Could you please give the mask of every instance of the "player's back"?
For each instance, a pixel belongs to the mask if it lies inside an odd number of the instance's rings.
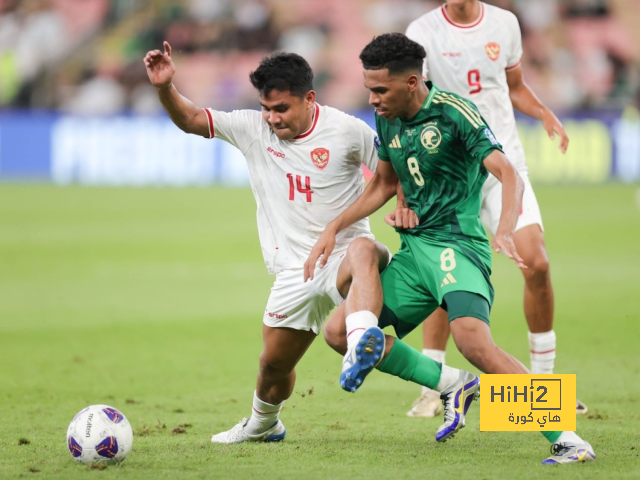
[[[271,130],[258,111],[244,110],[229,113],[210,110],[214,134],[238,147],[247,159],[252,189],[258,206],[257,217],[260,240],[266,265],[271,273],[302,267],[311,249],[328,223],[350,206],[364,189],[363,162],[375,171],[377,156],[375,132],[362,121],[333,108],[316,104],[313,124],[309,131],[289,141],[280,140]],[[334,255],[343,254],[352,239],[361,236],[371,236],[368,219],[364,219],[338,234]]]
[[[522,51],[520,31],[516,17],[511,12],[480,2],[481,14],[475,22],[463,25],[457,24],[450,19],[444,6],[427,13],[410,24],[407,30],[407,36],[422,45],[426,51],[424,74],[440,88],[456,93],[474,102],[494,132],[499,141],[508,148],[512,145],[519,145],[513,110],[509,95],[506,72],[519,67]]]

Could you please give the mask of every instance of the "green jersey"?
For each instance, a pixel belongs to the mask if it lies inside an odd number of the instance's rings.
[[[490,254],[487,238],[479,217],[481,202],[481,191],[488,174],[482,162],[493,150],[503,150],[473,103],[455,94],[439,90],[430,82],[426,82],[430,92],[423,106],[413,118],[405,120],[399,118],[389,121],[376,114],[376,126],[380,142],[379,158],[384,161],[390,161],[402,185],[408,207],[415,211],[419,219],[419,225],[415,228],[404,232],[441,241],[455,242],[471,240],[475,251],[485,257]]]

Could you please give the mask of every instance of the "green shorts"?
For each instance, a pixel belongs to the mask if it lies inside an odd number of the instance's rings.
[[[445,295],[452,292],[468,292],[477,296],[466,297],[467,304],[462,310],[467,309],[469,316],[474,316],[488,323],[488,312],[494,299],[494,291],[490,281],[491,259],[489,250],[482,256],[465,242],[447,242],[409,235],[401,234],[402,243],[399,252],[394,255],[390,264],[381,274],[382,285],[384,294],[384,304],[379,323],[379,327],[394,326],[398,337],[402,338],[418,326],[441,305],[447,310],[447,305],[443,300]],[[457,295],[447,298],[462,298]],[[456,308],[457,313],[462,308]]]

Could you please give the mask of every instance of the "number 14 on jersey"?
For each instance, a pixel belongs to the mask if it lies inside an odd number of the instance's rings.
[[[310,176],[305,176],[304,179],[305,187],[302,186],[302,175],[295,175],[295,187],[294,184],[294,174],[289,173],[286,175],[289,181],[289,200],[293,201],[295,197],[296,188],[299,193],[306,195],[306,201],[310,203],[312,200],[312,194],[314,193],[311,189],[310,180]]]

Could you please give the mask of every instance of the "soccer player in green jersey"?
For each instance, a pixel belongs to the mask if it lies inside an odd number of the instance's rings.
[[[522,178],[525,186],[520,214],[514,231],[514,244],[528,268],[522,270],[524,281],[524,315],[529,330],[527,335],[530,353],[530,370],[536,374],[552,374],[556,355],[556,334],[554,330],[554,290],[552,284],[541,211],[529,178],[524,151],[517,132],[514,110],[541,121],[541,125],[552,139],[557,136],[561,153],[566,151],[570,140],[562,124],[550,109],[543,104],[524,79],[521,63],[522,55],[522,40],[517,18],[513,13],[478,0],[447,0],[445,4],[418,18],[407,27],[406,35],[424,47],[426,52],[423,75],[442,89],[456,93],[473,101],[501,144],[505,153]],[[423,339],[423,353],[444,364],[449,333],[447,313],[438,308],[422,325]],[[493,235],[498,224],[501,206],[501,183],[490,174],[482,189],[483,196],[480,217],[488,234]],[[434,417],[442,411],[439,394],[423,388],[421,394],[407,414],[412,417]],[[576,413],[585,414],[588,410],[585,404],[577,400]],[[395,225],[392,213],[386,217],[387,223]]]
[[[327,323],[324,337],[332,347],[345,355],[340,383],[346,390],[355,391],[375,365],[370,339],[385,343],[384,355],[376,366],[381,371],[402,377],[409,367],[404,354],[405,344],[391,336],[385,336],[379,327],[393,326],[398,337],[402,338],[420,324],[439,306],[447,311],[452,335],[461,353],[482,372],[497,374],[524,374],[529,372],[519,361],[494,344],[489,327],[489,314],[493,298],[493,289],[490,282],[491,248],[512,258],[520,268],[526,268],[514,246],[513,235],[522,198],[523,182],[473,103],[457,95],[440,90],[430,82],[424,83],[421,78],[425,49],[402,34],[394,33],[378,36],[365,47],[360,56],[364,67],[364,83],[371,93],[369,101],[376,109],[376,124],[380,143],[378,168],[370,184],[358,200],[328,225],[311,252],[304,268],[314,265],[319,257],[321,266],[331,253],[337,234],[352,223],[378,210],[395,194],[399,180],[409,208],[417,215],[414,228],[399,231],[402,240],[400,250],[381,275],[384,303],[378,326],[363,328],[357,325],[345,325],[340,308]],[[553,455],[542,463],[570,463],[596,459],[592,447],[573,432],[542,432],[552,444]],[[479,217],[482,186],[489,172],[502,182],[502,212],[496,233],[489,245]],[[364,338],[355,343],[346,339],[353,335]],[[473,398],[464,396],[466,407]]]

